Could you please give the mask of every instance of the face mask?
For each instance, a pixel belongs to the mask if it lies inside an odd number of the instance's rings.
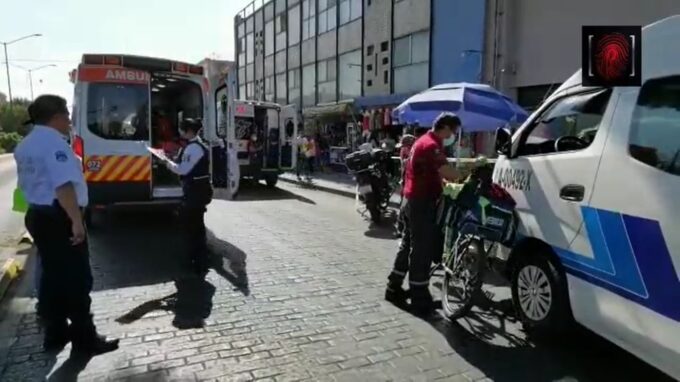
[[[448,146],[454,145],[456,142],[456,137],[455,135],[451,135],[450,137],[444,140],[443,139],[443,144],[445,147]]]

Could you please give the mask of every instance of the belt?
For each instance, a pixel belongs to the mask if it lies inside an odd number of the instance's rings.
[[[53,204],[51,205],[47,205],[29,204],[29,209],[32,210],[37,211],[52,212],[59,211],[63,211],[63,207],[55,200]],[[85,209],[85,207],[79,207],[82,213]]]

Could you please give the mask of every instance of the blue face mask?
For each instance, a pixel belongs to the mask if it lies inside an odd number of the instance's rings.
[[[444,140],[443,139],[443,144],[445,147],[454,145],[456,142],[456,136],[452,134],[450,137]]]

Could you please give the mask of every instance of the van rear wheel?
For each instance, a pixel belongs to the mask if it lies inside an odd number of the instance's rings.
[[[518,261],[512,272],[512,299],[518,316],[528,334],[538,338],[553,338],[564,333],[570,329],[573,320],[570,307],[566,277],[547,255],[537,254],[524,255],[519,253],[518,256],[523,256]]]
[[[278,176],[267,176],[265,179],[266,186],[269,188],[275,188],[277,184],[278,180]]]

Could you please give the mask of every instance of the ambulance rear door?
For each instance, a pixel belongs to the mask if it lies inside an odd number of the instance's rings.
[[[78,114],[76,130],[78,134],[74,139],[82,141],[84,174],[89,186],[91,204],[110,204],[124,202],[135,202],[149,200],[151,196],[151,157],[146,147],[150,142],[149,115],[150,95],[150,72],[114,66],[80,65],[77,75]]]

